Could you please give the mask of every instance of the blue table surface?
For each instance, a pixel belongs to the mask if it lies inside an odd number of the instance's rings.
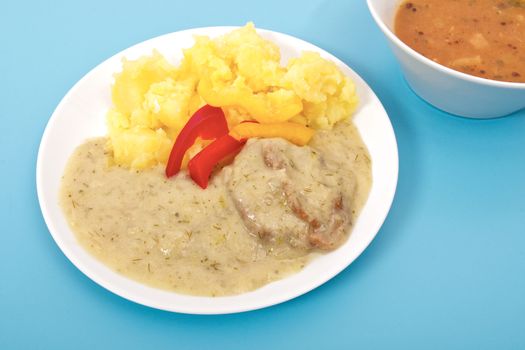
[[[0,132],[1,195],[0,218],[3,227],[0,245],[0,349],[204,348],[249,349],[282,348],[327,349],[525,349],[525,112],[497,120],[478,121],[453,117],[430,106],[413,94],[406,84],[386,42],[370,16],[364,0],[338,1],[184,1],[93,1],[32,2],[8,0],[0,8]],[[400,156],[400,175],[397,193],[390,214],[375,240],[361,257],[334,279],[306,295],[277,306],[240,314],[216,316],[197,316],[165,312],[138,305],[114,295],[91,281],[72,265],[54,243],[43,220],[37,200],[35,184],[35,164],[40,139],[47,122],[58,102],[77,80],[103,60],[129,46],[162,34],[194,27],[221,25],[241,25],[251,20],[259,27],[287,33],[314,43],[342,59],[367,81],[386,107],[396,132]]]

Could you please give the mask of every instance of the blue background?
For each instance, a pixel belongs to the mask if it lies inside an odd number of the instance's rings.
[[[340,1],[183,1],[145,1],[27,2],[3,1],[0,10],[0,146],[1,186],[0,221],[3,225],[0,247],[0,349],[202,348],[251,349],[281,348],[436,349],[525,349],[525,112],[499,120],[477,121],[458,118],[436,110],[410,92],[384,39],[368,13],[364,0]],[[98,63],[127,47],[157,35],[193,27],[220,25],[241,25],[252,19],[257,26],[287,33],[312,42],[341,58],[370,84],[384,104],[397,134],[400,156],[399,187],[390,214],[374,242],[355,263],[327,284],[293,301],[258,311],[224,316],[195,316],[164,312],[134,304],[103,289],[83,275],[65,258],[48,233],[38,206],[35,185],[35,162],[41,136],[52,111],[70,87]]]

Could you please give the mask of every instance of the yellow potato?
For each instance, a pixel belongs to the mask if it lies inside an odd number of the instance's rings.
[[[174,140],[192,114],[206,103],[223,108],[230,128],[246,120],[256,120],[262,123],[274,123],[291,121],[317,129],[329,129],[337,122],[349,117],[355,109],[358,103],[353,82],[342,74],[334,63],[322,58],[316,53],[307,52],[289,62],[287,66],[282,66],[279,47],[258,35],[252,22],[245,26],[214,39],[203,36],[197,36],[193,47],[183,50],[183,59],[179,66],[172,65],[155,50],[151,56],[145,56],[133,61],[123,60],[123,72],[116,74],[112,92],[113,107],[108,113],[109,146],[113,153],[115,163],[136,169],[141,169],[166,162]]]
[[[333,62],[323,59],[318,53],[308,52],[304,52],[299,58],[291,59],[287,66],[288,70],[283,80],[285,86],[291,88],[302,100],[304,104],[303,116],[306,121],[306,124],[314,128],[325,129],[331,129],[335,123],[348,117],[353,113],[358,103],[357,97],[355,93],[355,86],[353,82],[342,74]]]
[[[113,148],[114,163],[121,165],[128,166],[134,169],[143,169],[154,165],[160,162],[166,162],[171,148],[171,141],[162,129],[153,130],[140,127],[135,127],[123,130],[110,136],[110,141]]]
[[[185,125],[189,117],[189,107],[191,98],[194,94],[195,82],[191,79],[179,81],[168,78],[166,80],[152,84],[144,96],[143,109],[149,112],[149,114],[153,115],[160,125],[179,130]]]
[[[112,97],[113,103],[116,109],[125,114],[129,114],[136,109],[140,108],[145,94],[153,83],[163,80],[170,76],[175,74],[176,69],[159,53],[155,50],[151,56],[142,57],[134,61],[123,60],[123,67],[122,72],[115,75],[115,81],[112,91]]]

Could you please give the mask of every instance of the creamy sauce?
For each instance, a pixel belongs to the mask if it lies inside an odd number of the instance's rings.
[[[409,0],[403,2],[397,12],[395,22],[395,33],[404,42],[418,52],[431,59],[450,68],[469,74],[489,79],[513,82],[525,82],[525,0]]]
[[[249,291],[299,271],[320,250],[307,242],[316,242],[307,234],[315,234],[319,227],[312,228],[308,219],[301,232],[297,231],[301,236],[298,244],[292,239],[272,239],[254,231],[236,202],[242,196],[243,205],[263,204],[272,206],[279,203],[264,202],[264,198],[251,199],[240,194],[232,196],[237,190],[234,173],[248,169],[256,173],[265,166],[259,160],[248,166],[244,161],[262,142],[280,144],[281,140],[250,140],[233,164],[215,173],[208,188],[203,190],[194,184],[184,171],[171,179],[166,179],[161,166],[145,171],[134,171],[109,164],[109,155],[105,149],[106,138],[90,140],[78,147],[69,161],[63,177],[60,201],[69,223],[81,245],[97,258],[122,274],[145,284],[186,294],[212,296],[231,295]],[[336,190],[342,193],[344,204],[337,208],[345,211],[348,218],[343,239],[336,242],[334,248],[346,240],[353,222],[366,201],[371,184],[371,165],[369,155],[355,127],[350,123],[341,123],[329,132],[321,131],[316,134],[310,145],[302,148],[294,146],[292,152],[319,152],[323,157],[321,164],[328,164],[324,173],[339,179],[336,183],[322,181],[325,191]],[[292,181],[302,185],[297,193],[308,203],[316,201],[321,208],[327,199],[315,195],[320,191],[303,190],[307,183],[298,177]],[[285,211],[273,212],[275,223],[287,216]],[[250,186],[270,186],[268,181],[263,179],[250,183]],[[353,184],[351,192],[344,189],[345,177]],[[279,168],[276,172],[287,171]]]

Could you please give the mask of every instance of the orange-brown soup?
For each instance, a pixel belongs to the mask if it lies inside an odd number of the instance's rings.
[[[513,82],[525,82],[525,0],[408,0],[402,2],[396,14],[395,23],[395,33],[404,42],[415,50],[436,62],[461,72],[489,79]]]

